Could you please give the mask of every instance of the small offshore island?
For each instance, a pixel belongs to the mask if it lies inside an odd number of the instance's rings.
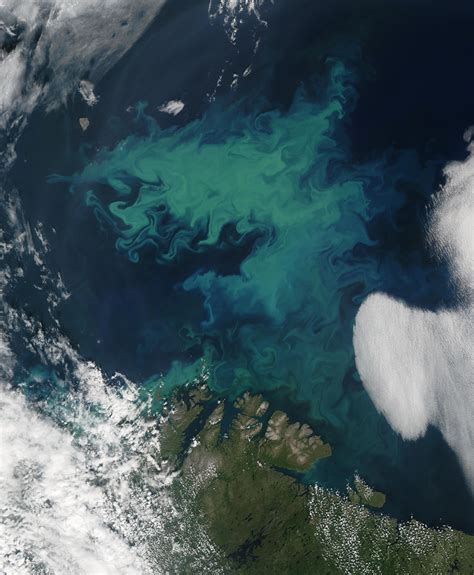
[[[308,425],[290,421],[284,411],[272,411],[262,396],[247,393],[233,401],[215,399],[205,384],[178,390],[165,401],[161,417],[161,457],[166,460],[174,478],[171,485],[172,497],[190,513],[197,526],[204,527],[212,547],[213,561],[201,572],[256,574],[276,573],[301,575],[366,574],[423,574],[474,573],[474,537],[449,528],[431,529],[413,519],[405,524],[368,509],[384,507],[385,495],[373,490],[357,474],[346,495],[315,486],[303,485],[297,475],[308,470],[317,460],[331,455],[331,448]],[[193,564],[184,562],[175,573],[189,573]]]

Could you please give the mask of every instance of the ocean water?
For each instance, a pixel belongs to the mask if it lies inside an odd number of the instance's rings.
[[[361,300],[372,291],[383,291],[429,310],[453,305],[456,297],[444,266],[432,258],[425,242],[426,212],[446,162],[465,155],[462,133],[474,120],[468,71],[473,58],[470,36],[474,11],[466,1],[449,8],[442,2],[333,3],[323,8],[310,1],[288,1],[262,7],[263,23],[251,14],[234,44],[230,25],[209,18],[208,2],[170,2],[150,29],[97,86],[100,102],[91,110],[76,94],[66,107],[48,114],[36,111],[17,146],[18,159],[8,182],[19,190],[25,216],[43,248],[44,267],[19,261],[23,271],[4,295],[9,305],[47,329],[59,329],[82,357],[96,362],[109,375],[119,372],[149,390],[162,384],[170,388],[193,379],[205,363],[210,369],[210,385],[218,394],[233,396],[247,389],[264,392],[276,406],[283,406],[296,419],[308,420],[334,449],[332,458],[319,462],[305,479],[343,490],[356,471],[372,486],[387,493],[386,512],[405,519],[412,515],[432,525],[447,523],[474,533],[474,503],[455,456],[435,429],[416,442],[403,442],[373,406],[356,373],[352,343],[352,325]],[[9,342],[18,359],[13,378],[42,412],[55,414],[53,403],[73,391],[63,385],[68,361],[55,361],[31,344],[20,326]],[[186,105],[177,117],[160,113],[158,107],[177,98]],[[82,133],[77,119],[88,116],[91,128]]]

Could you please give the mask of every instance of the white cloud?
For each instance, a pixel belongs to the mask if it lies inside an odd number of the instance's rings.
[[[117,62],[142,34],[164,4],[164,0],[51,0],[4,0],[0,6],[0,23],[5,22],[10,28],[16,24],[22,31],[15,48],[7,52],[0,47],[0,129],[11,128],[11,123],[21,116],[27,116],[40,102],[50,109],[62,102],[84,79],[95,83]]]
[[[406,439],[415,439],[422,436],[430,424],[439,428],[447,442],[458,456],[468,483],[474,492],[474,144],[470,144],[468,157],[464,162],[452,162],[445,168],[446,184],[434,199],[428,235],[429,243],[436,254],[447,261],[458,289],[459,299],[457,309],[431,312],[413,308],[384,294],[372,294],[362,305],[357,315],[354,330],[354,344],[357,367],[365,387],[378,410],[383,413],[392,427]]]
[[[160,438],[156,418],[143,416],[146,405],[140,399],[140,388],[118,373],[109,379],[94,363],[85,361],[58,327],[46,328],[33,317],[8,305],[1,295],[15,276],[4,261],[0,281],[0,573],[27,575],[38,572],[77,575],[157,575],[181,570],[181,564],[195,572],[203,572],[204,567],[218,575],[221,557],[203,528],[199,528],[187,507],[190,495],[177,506],[170,487],[176,475],[160,457]],[[20,389],[10,386],[17,360],[11,349],[11,338],[19,335],[42,366],[48,366],[57,374],[56,391],[51,391],[50,401],[29,403]],[[10,219],[17,232],[11,244],[0,239],[0,257],[15,253],[30,256],[38,269],[43,269],[42,258],[49,245],[40,239],[36,249],[31,231],[23,232],[24,223],[19,205],[11,205],[9,211]],[[32,370],[27,379],[41,385],[45,373]],[[33,234],[42,236],[38,227]]]
[[[81,96],[87,105],[91,106],[91,107],[97,104],[99,100],[98,96],[94,93],[94,84],[87,80],[82,80],[79,84],[79,92]]]
[[[159,107],[159,111],[176,116],[177,115],[184,109],[185,105],[181,100],[171,100]]]
[[[83,454],[73,446],[71,436],[57,428],[31,411],[21,395],[0,387],[0,415],[2,422],[0,434],[0,480],[2,487],[0,495],[2,535],[0,539],[0,552],[5,572],[18,573],[46,572],[80,574],[92,573],[133,575],[141,573],[140,560],[120,536],[107,526],[106,501],[102,489],[93,484],[94,477],[88,470],[88,463]]]

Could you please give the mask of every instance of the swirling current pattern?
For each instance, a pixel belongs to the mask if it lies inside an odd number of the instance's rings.
[[[293,398],[309,401],[315,418],[322,418],[336,426],[348,418],[350,403],[344,396],[344,381],[355,376],[352,343],[352,325],[359,301],[369,292],[391,284],[401,286],[413,272],[421,294],[434,270],[429,265],[419,266],[420,261],[404,263],[381,255],[372,227],[397,229],[396,215],[406,201],[406,194],[399,191],[400,179],[424,173],[410,153],[360,164],[352,162],[345,131],[356,94],[353,73],[337,60],[329,64],[326,80],[320,83],[319,97],[310,99],[301,88],[288,111],[244,112],[245,106],[214,107],[203,117],[181,128],[160,130],[150,118],[148,136],[131,136],[111,150],[102,150],[81,172],[69,178],[54,176],[51,181],[67,181],[74,193],[82,193],[99,220],[108,224],[116,235],[116,247],[137,264],[142,250],[153,248],[158,266],[175,265],[183,256],[197,255],[195,269],[175,289],[201,296],[203,314],[200,322],[188,320],[184,311],[182,321],[187,330],[187,346],[198,346],[210,369],[210,383],[218,390],[238,393],[246,388],[291,389]],[[186,364],[175,360],[164,379],[171,386],[193,377],[201,367],[201,360]],[[244,243],[247,247],[236,270],[220,269],[219,263],[202,268],[198,254],[215,254],[215,263],[235,256]]]

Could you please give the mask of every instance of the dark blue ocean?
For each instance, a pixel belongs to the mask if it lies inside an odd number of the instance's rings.
[[[241,28],[236,46],[231,43],[224,27],[209,19],[207,1],[169,1],[155,23],[96,87],[101,100],[90,109],[76,93],[61,109],[48,113],[37,109],[17,145],[18,159],[8,182],[19,189],[26,219],[34,227],[40,222],[49,246],[45,262],[53,274],[59,271],[70,296],[51,313],[45,293],[33,287],[41,282],[37,268],[25,266],[25,275],[6,296],[11,305],[38,319],[46,326],[58,326],[83,356],[99,364],[109,375],[119,372],[148,388],[157,377],[168,377],[170,387],[187,381],[179,372],[208,353],[215,367],[211,386],[220,395],[230,398],[250,387],[290,413],[294,419],[308,421],[333,448],[333,456],[317,464],[304,480],[343,490],[356,472],[388,496],[384,512],[406,520],[412,516],[431,525],[447,524],[474,534],[474,502],[455,455],[434,427],[420,441],[404,442],[375,409],[356,372],[352,346],[352,322],[365,295],[380,290],[428,310],[452,306],[456,298],[446,268],[431,256],[425,240],[426,211],[442,180],[445,163],[466,157],[463,133],[474,121],[472,87],[474,5],[469,2],[371,2],[280,0],[261,9],[266,24],[253,20]],[[260,138],[274,118],[300,118],[299,114],[318,114],[335,90],[344,112],[320,149],[327,157],[322,175],[313,170],[308,177],[323,181],[326,195],[334,185],[353,185],[354,197],[337,205],[341,218],[325,232],[323,247],[311,245],[311,234],[295,227],[304,256],[321,276],[322,289],[327,289],[317,306],[308,305],[303,265],[289,248],[282,264],[299,282],[278,310],[284,319],[250,303],[253,294],[236,297],[232,281],[263,244],[269,250],[278,244],[277,226],[252,225],[248,233],[239,232],[238,221],[228,221],[210,249],[200,249],[183,222],[159,221],[187,246],[174,250],[141,232],[125,250],[124,224],[110,217],[110,206],[119,196],[105,173],[116,160],[119,143],[133,135],[132,151],[146,138],[174,137],[168,149],[170,162],[184,143],[202,137],[216,145],[245,133]],[[33,401],[45,400],[54,390],[60,368],[50,365],[19,337],[11,343],[21,361],[15,377],[24,382],[26,373],[35,373],[27,390]],[[94,180],[81,175],[102,149],[111,151]],[[177,117],[157,111],[164,102],[180,98],[186,105]],[[343,85],[334,87],[329,78],[335,62],[345,68]],[[136,195],[134,176],[125,164],[121,176]],[[272,272],[254,293],[271,293]],[[358,209],[359,183],[371,209]],[[233,374],[244,367],[251,376],[238,384]],[[83,133],[77,120],[88,116],[91,126]],[[271,368],[264,365],[269,348],[276,358]],[[241,77],[236,87],[230,88],[235,72]],[[138,102],[147,103],[143,114],[137,113]],[[294,126],[283,121],[283,129],[290,133]],[[242,79],[242,72],[251,64],[252,72]],[[295,104],[304,92],[304,107]],[[222,178],[228,177],[227,167],[222,164]],[[204,285],[203,276],[216,281]],[[86,199],[92,189],[94,202]]]

